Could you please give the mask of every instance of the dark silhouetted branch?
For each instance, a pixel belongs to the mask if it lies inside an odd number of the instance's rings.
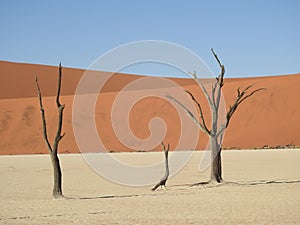
[[[172,100],[178,104],[185,112],[192,120],[199,128],[199,129],[208,134],[209,134],[207,130],[203,125],[203,124],[200,123],[190,110],[185,107],[185,105],[178,100],[172,96],[170,95],[166,95],[166,97]]]
[[[240,88],[237,89],[237,96],[233,104],[229,106],[229,109],[226,115],[226,123],[221,126],[219,131],[218,132],[218,136],[223,133],[225,129],[229,126],[230,121],[233,115],[241,104],[243,102],[250,97],[256,93],[260,91],[265,90],[265,88],[262,88],[256,89],[248,93],[248,90],[254,86],[254,84],[247,86],[244,90],[240,90]]]
[[[39,85],[37,75],[36,78],[36,83],[38,94],[38,96],[40,108],[42,119],[43,135],[47,147],[49,152],[52,153],[52,151],[53,151],[48,138],[46,122],[45,116],[45,112],[42,101],[42,96],[41,91]]]
[[[209,134],[210,134],[210,132],[206,125],[205,119],[204,116],[201,105],[200,104],[193,95],[192,93],[186,90],[185,89],[186,93],[188,93],[194,102],[197,106],[199,111],[199,116],[202,122],[202,126],[206,133]]]

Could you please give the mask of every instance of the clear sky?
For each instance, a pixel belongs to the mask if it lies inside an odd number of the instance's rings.
[[[218,69],[209,49],[214,47],[227,69],[226,77],[238,77],[300,73],[300,1],[296,0],[248,0],[176,1],[153,0],[149,1],[100,1],[90,1],[54,0],[50,1],[32,0],[21,1],[15,0],[0,0],[0,25],[1,29],[0,42],[0,60],[52,65],[56,65],[61,61],[65,67],[86,68],[97,58],[109,50],[127,42],[146,40],[161,40],[173,42],[192,50],[200,56],[214,71]],[[143,66],[126,71],[144,74],[159,73],[167,75],[160,67],[152,71]]]

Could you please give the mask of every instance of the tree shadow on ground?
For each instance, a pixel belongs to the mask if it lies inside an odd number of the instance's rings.
[[[161,191],[159,195],[159,193],[157,190],[156,192],[148,193],[135,194],[119,195],[109,195],[86,197],[65,197],[65,199],[76,200],[85,200],[102,199],[108,199],[129,198],[135,197],[152,196],[160,196],[162,192]],[[167,193],[166,191],[165,193]]]
[[[85,200],[100,199],[106,199],[121,198],[126,198],[137,197],[141,195],[136,194],[132,194],[130,195],[106,195],[102,196],[88,197],[65,197],[65,199],[80,200]]]
[[[287,184],[300,183],[300,180],[269,180],[271,181],[265,180],[260,180],[258,181],[248,181],[232,182],[223,182],[226,184],[240,185],[245,186],[264,185],[271,184]]]
[[[259,185],[278,184],[289,184],[300,183],[300,180],[260,180],[256,181],[224,181],[220,183],[207,181],[202,182],[185,184],[181,184],[169,186],[170,187],[191,187],[200,186],[204,188],[210,188],[224,186],[228,185],[241,186],[250,186]]]
[[[115,199],[126,198],[141,197],[145,197],[149,196],[151,197],[160,196],[164,194],[169,195],[173,193],[174,195],[178,195],[178,192],[171,192],[174,191],[187,191],[192,189],[193,187],[194,191],[196,187],[200,187],[204,189],[221,187],[230,186],[252,186],[259,185],[282,184],[293,184],[300,183],[300,180],[259,180],[255,181],[223,181],[222,183],[212,182],[207,181],[195,183],[185,184],[178,184],[167,186],[167,190],[160,190],[149,193],[134,194],[116,195],[105,195],[101,196],[83,197],[65,197],[65,199],[76,200],[84,200],[107,199]]]

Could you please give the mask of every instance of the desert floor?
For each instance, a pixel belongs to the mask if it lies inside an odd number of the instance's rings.
[[[131,187],[113,183],[101,177],[88,166],[81,155],[72,154],[60,155],[64,179],[63,178],[64,193],[67,199],[52,200],[51,194],[52,186],[52,170],[49,155],[0,156],[0,186],[1,190],[0,215],[0,224],[300,224],[300,150],[246,150],[244,151],[223,151],[223,168],[224,184],[190,185],[208,180],[210,171],[200,173],[198,169],[203,152],[195,152],[192,158],[181,171],[169,179],[166,190],[151,191],[151,186],[141,187]],[[113,153],[115,157],[128,162],[149,163],[164,158],[161,152],[154,153]]]

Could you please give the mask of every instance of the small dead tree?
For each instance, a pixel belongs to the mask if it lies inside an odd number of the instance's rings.
[[[220,183],[223,181],[222,176],[222,170],[221,153],[222,147],[223,137],[225,130],[228,126],[231,119],[233,115],[236,111],[239,105],[247,99],[252,96],[259,91],[263,90],[265,88],[261,88],[250,91],[254,84],[248,86],[243,89],[238,88],[236,98],[233,104],[229,106],[229,108],[226,114],[226,119],[223,124],[219,124],[219,114],[221,95],[224,84],[225,67],[221,62],[216,54],[213,49],[211,49],[212,53],[218,64],[220,68],[220,74],[216,78],[215,82],[212,85],[211,96],[205,86],[201,82],[197,76],[195,72],[191,73],[195,80],[201,87],[210,107],[211,113],[211,128],[209,129],[206,123],[205,119],[201,105],[191,92],[186,90],[186,92],[191,98],[196,105],[198,109],[199,113],[199,119],[188,110],[185,105],[175,98],[169,95],[167,97],[176,102],[180,106],[199,128],[199,129],[205,133],[209,136],[209,140],[211,152],[211,173],[210,182],[216,182]]]
[[[47,127],[46,123],[45,112],[42,101],[42,97],[41,92],[38,81],[38,79],[36,76],[36,85],[38,93],[38,96],[41,114],[42,120],[43,134],[46,145],[49,152],[53,169],[54,175],[53,198],[62,198],[64,197],[62,191],[62,175],[59,158],[57,152],[58,154],[58,147],[59,143],[64,136],[65,132],[62,136],[62,129],[63,113],[65,106],[60,103],[60,93],[61,87],[62,71],[62,67],[60,63],[59,65],[58,86],[57,90],[56,103],[58,110],[58,121],[56,135],[52,147],[51,145],[48,138]]]
[[[161,179],[151,190],[154,191],[159,187],[162,186],[160,187],[164,186],[165,187],[167,179],[168,179],[169,175],[169,171],[168,156],[169,151],[170,147],[169,143],[167,149],[166,148],[163,142],[161,142],[162,147],[164,152],[165,158],[165,174]]]

